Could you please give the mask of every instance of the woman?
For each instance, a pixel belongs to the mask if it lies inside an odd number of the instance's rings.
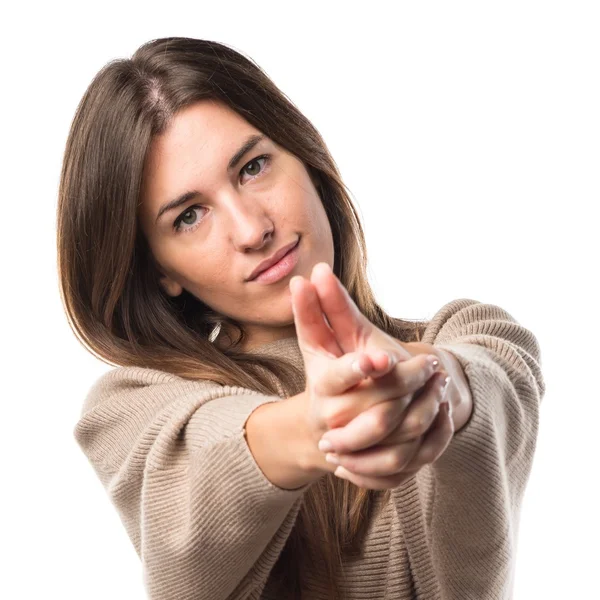
[[[91,387],[74,434],[107,490],[142,561],[148,597],[164,599],[311,598],[496,598],[510,595],[520,506],[533,458],[544,386],[538,340],[500,307],[463,298],[447,303],[430,321],[415,322],[389,317],[376,302],[366,277],[366,252],[362,228],[333,160],[316,129],[252,61],[224,45],[204,40],[167,37],[144,44],[130,59],[111,61],[92,81],[77,110],[68,139],[61,176],[58,212],[58,254],[62,297],[75,332],[96,356],[116,366]],[[446,375],[451,376],[444,400],[452,412],[440,408]]]

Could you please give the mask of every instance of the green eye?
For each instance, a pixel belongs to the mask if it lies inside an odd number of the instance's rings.
[[[265,154],[256,157],[244,165],[240,171],[240,176],[245,172],[250,175],[251,180],[261,176],[268,168],[270,164],[271,155]],[[197,209],[202,209],[202,205],[194,205],[189,207],[176,218],[173,224],[173,228],[176,233],[183,232],[188,232],[196,229],[201,220],[190,223],[185,222],[183,223],[190,226],[182,229],[181,224],[189,213],[190,214]],[[256,171],[258,165],[260,160],[264,160],[263,166],[259,168],[256,174],[249,172],[249,169]]]
[[[262,155],[253,159],[244,166],[241,170],[240,174],[242,174],[244,171],[250,175],[254,178],[260,175],[264,170],[269,162],[269,155]],[[265,165],[261,168],[254,174],[249,172],[247,169],[253,165],[258,165],[260,160],[265,160]]]

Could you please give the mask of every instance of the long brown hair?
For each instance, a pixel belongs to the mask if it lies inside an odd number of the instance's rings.
[[[159,273],[137,219],[145,160],[153,137],[165,132],[176,112],[204,98],[223,102],[271,139],[302,160],[318,190],[331,226],[335,252],[334,271],[362,313],[376,326],[404,342],[420,340],[426,321],[390,318],[376,302],[366,275],[367,255],[362,225],[335,163],[316,128],[252,60],[220,42],[174,36],[151,41],[141,46],[130,59],[115,59],[104,66],[93,79],[79,103],[69,132],[61,171],[57,216],[57,252],[60,292],[70,325],[86,349],[103,361],[117,366],[140,366],[162,370],[186,378],[247,387],[268,394],[277,394],[271,375],[276,375],[288,396],[297,393],[298,371],[285,361],[238,350],[245,336],[242,324],[217,313],[186,290],[176,298],[168,296],[159,284]],[[285,598],[301,598],[302,581],[309,569],[325,565],[331,599],[342,598],[336,578],[342,576],[342,556],[358,552],[379,491],[366,490],[328,474],[306,490],[298,520],[272,573],[275,580],[285,584]],[[219,323],[238,334],[229,348],[217,348],[210,338]]]

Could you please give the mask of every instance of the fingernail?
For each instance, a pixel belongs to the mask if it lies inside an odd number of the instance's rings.
[[[364,372],[360,366],[360,363],[358,359],[357,359],[352,362],[351,367],[354,371],[362,376],[362,377],[366,377],[366,373]]]
[[[339,464],[339,459],[336,454],[332,453],[327,453],[325,457],[326,461],[333,464]]]
[[[301,276],[297,275],[292,277],[289,283],[290,288],[293,292],[294,286],[298,285],[302,278]]]
[[[332,444],[329,440],[325,439],[321,439],[318,445],[320,451],[324,452],[328,452],[332,450],[333,450],[333,448]]]
[[[315,265],[315,266],[322,270],[325,269],[331,273],[332,271],[331,266],[326,262],[320,262]]]
[[[448,375],[447,374],[442,383],[442,393],[445,393],[448,387],[450,380],[451,382],[451,377]]]
[[[435,355],[429,355],[428,358],[428,360],[432,367],[436,370],[439,365],[439,360],[437,356]]]
[[[334,471],[334,475],[342,479],[348,479],[349,472],[343,467],[342,466],[338,466],[336,470]]]

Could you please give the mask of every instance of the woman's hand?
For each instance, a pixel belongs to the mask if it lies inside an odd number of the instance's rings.
[[[325,323],[316,292],[311,283],[299,276],[290,286],[298,343],[303,356],[306,379],[307,417],[308,428],[315,440],[315,446],[322,435],[334,428],[345,425],[365,410],[391,398],[404,397],[396,404],[407,406],[414,392],[421,388],[434,372],[436,367],[427,355],[421,354],[398,363],[396,356],[390,364],[388,354],[376,348],[343,354],[338,349],[335,354],[327,349],[327,341],[332,332]],[[369,376],[378,378],[376,386]]]
[[[336,476],[349,480],[359,487],[370,489],[387,489],[396,487],[411,477],[425,465],[434,462],[443,454],[454,434],[454,429],[450,403],[443,402],[446,374],[442,371],[430,378],[422,389],[416,394],[403,419],[397,398],[366,410],[344,427],[330,430],[320,443],[319,448],[327,453],[326,460],[336,466],[335,471]],[[392,428],[392,433],[385,434]]]
[[[366,376],[358,384],[359,398],[347,393],[333,403],[324,399],[311,403],[312,420],[315,424],[315,405],[326,414],[316,430],[321,432],[324,425],[329,431],[323,439],[330,441],[334,452],[327,455],[328,459],[346,468],[328,468],[359,486],[374,489],[395,487],[414,474],[426,463],[435,461],[445,450],[453,434],[452,418],[438,408],[443,396],[442,382],[446,379],[445,371],[432,378],[434,368],[421,365],[421,382],[415,386],[417,371],[412,367],[415,359],[428,359],[427,355],[406,351],[407,347],[371,324],[360,312],[345,289],[325,263],[326,268],[315,266],[310,283],[300,277],[290,286],[299,342],[305,356],[305,364],[321,352],[332,358],[341,356],[342,348],[352,349],[351,358],[360,358]],[[381,346],[392,350],[393,362],[388,364],[381,352]],[[322,310],[322,303],[328,307],[329,311]],[[412,385],[407,384],[412,372]],[[349,419],[354,411],[357,416]]]

